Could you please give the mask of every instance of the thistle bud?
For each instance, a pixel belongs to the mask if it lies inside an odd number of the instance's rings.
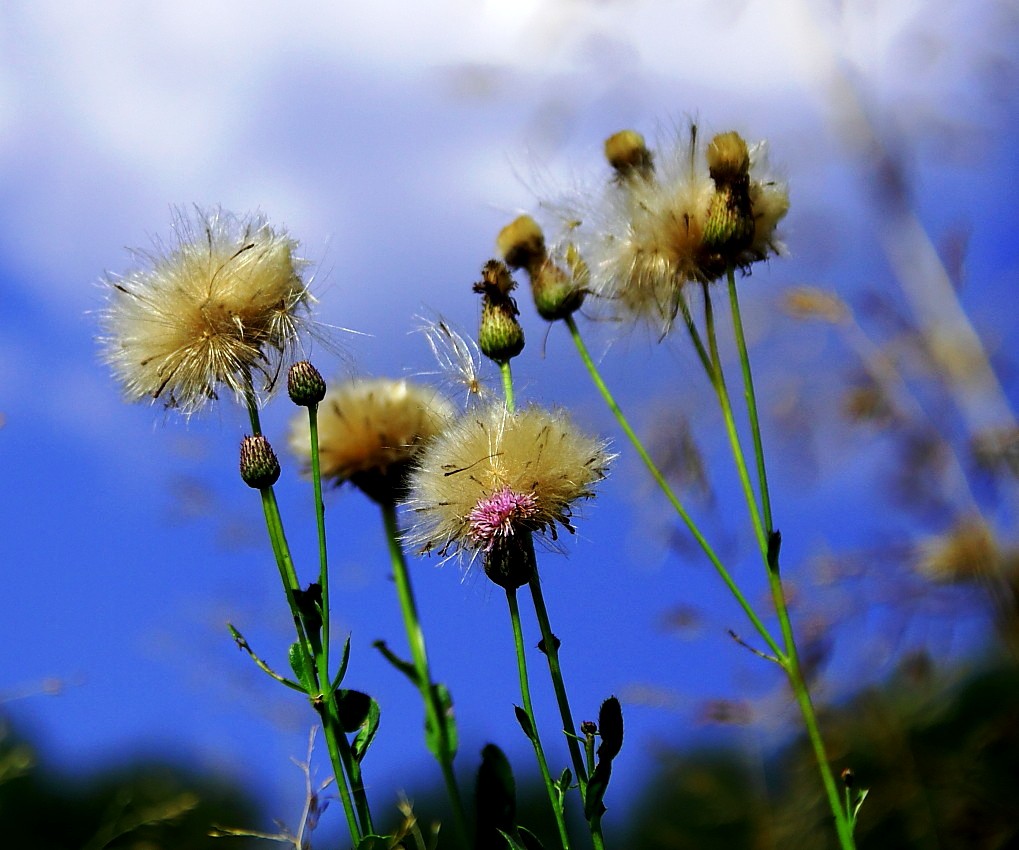
[[[626,179],[636,175],[648,179],[653,173],[653,159],[642,135],[634,130],[623,130],[612,135],[604,142],[604,150],[606,158],[621,179]]]
[[[720,255],[726,260],[735,257],[751,245],[754,237],[755,227],[749,195],[732,186],[717,189],[712,197],[704,224],[703,237],[705,247],[710,254]]]
[[[578,255],[575,274],[568,273],[550,261],[543,263],[531,278],[532,293],[535,305],[539,314],[548,321],[553,321],[570,316],[580,307],[584,299],[585,291],[578,283],[578,276],[585,282],[588,276],[586,266]]]
[[[502,301],[495,301],[486,297],[483,302],[478,342],[481,352],[496,362],[505,362],[518,355],[524,347],[524,332],[517,319],[518,311],[512,299],[506,299]]]
[[[312,407],[322,401],[326,392],[326,384],[320,372],[308,361],[299,361],[290,368],[287,381],[288,393],[295,405],[306,407]]]
[[[278,459],[270,443],[264,435],[244,436],[241,442],[240,451],[240,473],[244,482],[254,489],[263,490],[269,488],[278,480],[281,471]]]
[[[505,264],[491,259],[482,269],[482,281],[474,285],[473,290],[483,295],[481,317],[478,340],[479,348],[483,354],[498,363],[506,362],[520,353],[524,345],[524,332],[517,319],[519,311],[514,300],[509,294],[516,285]]]
[[[750,159],[748,145],[735,130],[715,136],[708,146],[706,154],[710,175],[718,187],[749,179]]]
[[[547,255],[543,231],[531,216],[522,215],[501,230],[497,238],[496,245],[498,253],[502,255],[507,265],[514,269],[522,268],[533,274],[546,259]]]

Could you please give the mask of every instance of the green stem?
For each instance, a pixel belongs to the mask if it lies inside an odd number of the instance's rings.
[[[773,531],[773,525],[770,496],[754,386],[739,304],[733,267],[730,265],[727,272],[728,289],[734,333],[743,375],[745,400],[752,433],[761,500],[761,506],[765,531],[769,534]]]
[[[522,702],[530,727],[529,737],[534,748],[536,757],[555,817],[563,850],[569,850],[570,845],[560,796],[552,779],[539,737],[534,717],[526,665],[525,651],[516,592],[514,588],[507,588],[506,592],[513,632]]]
[[[329,683],[330,679],[329,653],[330,649],[330,608],[329,579],[324,506],[322,487],[317,409],[318,404],[308,406],[312,480],[314,493],[317,533],[319,552],[319,581],[321,596],[321,639],[322,649],[318,659],[318,674],[320,683]]]
[[[309,640],[295,595],[299,584],[273,488],[269,487],[260,490],[265,522],[287,600],[294,622],[299,645],[304,655],[308,670],[314,671],[317,685],[325,694],[307,694],[322,719],[331,762],[352,838],[356,845],[365,833],[372,831],[370,813],[358,769],[353,762],[346,737],[340,729],[335,695],[329,685],[328,675],[322,682],[316,656]],[[249,382],[247,397],[247,408],[254,435],[262,434],[256,398]],[[346,783],[349,776],[353,789],[353,795],[361,815],[361,826],[355,814],[350,789]],[[328,711],[322,712],[317,706],[323,701]]]
[[[703,551],[757,632],[776,656],[783,656],[782,651],[726,568],[705,538],[676,495],[636,434],[603,380],[597,367],[590,355],[573,318],[568,316],[565,321],[578,352],[600,394],[655,481]]]
[[[511,414],[515,409],[515,402],[511,369],[509,360],[499,361],[499,363],[506,408]]]
[[[582,800],[586,809],[588,775],[571,711],[559,660],[558,641],[552,630],[537,571],[535,570],[529,585],[539,626],[542,636],[542,644],[547,661],[575,774],[577,778]],[[599,850],[604,847],[600,818],[593,818],[589,822],[594,847]]]
[[[851,812],[843,803],[836,784],[800,661],[783,584],[781,580],[777,549],[769,556],[769,540],[773,532],[771,508],[759,420],[750,364],[739,309],[733,268],[729,267],[727,276],[734,329],[739,356],[761,494],[763,525],[753,495],[740,442],[736,434],[718,355],[707,287],[704,291],[708,333],[717,380],[713,379],[731,436],[732,450],[744,484],[744,491],[762,550],[768,582],[785,648],[780,660],[796,699],[818,767],[835,824],[842,850],[853,850],[855,845]]]
[[[758,544],[763,556],[767,561],[768,537],[763,524],[736,426],[733,411],[726,384],[718,347],[714,316],[708,284],[703,284],[706,331],[710,355],[710,367],[709,378],[716,393],[723,416],[726,431]]]
[[[385,502],[382,507],[386,536],[405,629],[415,669],[417,682],[425,707],[430,740],[429,746],[440,765],[449,798],[452,805],[458,840],[462,847],[469,846],[467,816],[453,768],[455,753],[449,725],[453,723],[452,717],[447,717],[431,675],[424,636],[414,596],[404,551],[401,545],[395,504]]]

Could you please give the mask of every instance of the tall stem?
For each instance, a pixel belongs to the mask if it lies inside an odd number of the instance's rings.
[[[354,761],[345,735],[340,727],[336,697],[329,682],[328,667],[323,680],[321,663],[308,636],[295,593],[300,587],[273,488],[268,486],[260,492],[266,526],[288,604],[290,608],[300,649],[307,669],[311,670],[320,693],[307,693],[309,698],[322,720],[331,763],[352,839],[358,844],[364,834],[373,832],[371,817],[358,766]],[[254,435],[262,434],[256,398],[249,382],[246,405]],[[328,611],[323,603],[323,621],[328,620]],[[355,815],[355,807],[360,817]]]
[[[773,531],[771,505],[763,447],[761,436],[755,392],[739,304],[733,267],[729,266],[727,273],[727,281],[734,333],[742,371],[744,386],[744,395],[751,429],[757,468],[764,527],[767,534]]]
[[[551,678],[559,709],[575,775],[577,779],[581,797],[586,809],[588,778],[587,770],[580,746],[570,707],[560,663],[558,650],[559,642],[552,630],[537,571],[536,569],[529,583],[537,619],[542,636],[542,646],[547,659]],[[598,850],[604,847],[600,817],[589,819],[593,845]]]
[[[634,431],[603,379],[586,346],[572,317],[564,319],[578,352],[602,398],[642,460],[652,477],[705,554],[748,619],[776,657],[782,656],[782,651],[728,571],[686,510]]]
[[[412,657],[418,686],[424,703],[430,739],[429,744],[440,766],[449,799],[452,806],[458,841],[463,848],[468,846],[468,832],[466,811],[455,776],[453,765],[455,750],[450,734],[451,717],[447,717],[430,671],[424,635],[420,622],[404,551],[400,539],[396,510],[392,503],[382,503],[382,510],[388,547],[406,634]]]
[[[569,850],[570,844],[563,811],[562,801],[550,774],[538,733],[531,700],[524,645],[518,605],[515,588],[507,588],[506,593],[514,639],[523,711],[526,715],[530,728],[528,736],[532,743],[540,770],[555,817],[563,850]]]
[[[775,607],[785,649],[781,661],[801,713],[835,823],[840,844],[844,850],[855,848],[851,813],[846,807],[839,793],[820,731],[815,709],[803,673],[781,577],[777,547],[769,553],[769,541],[773,532],[771,508],[757,406],[750,363],[739,308],[733,268],[729,267],[727,276],[734,331],[739,356],[761,494],[763,526],[749,481],[741,445],[737,435],[731,446],[744,484],[744,490],[761,546],[770,591]],[[736,434],[717,350],[708,291],[705,286],[705,304],[709,340],[715,372],[714,383],[731,435]]]

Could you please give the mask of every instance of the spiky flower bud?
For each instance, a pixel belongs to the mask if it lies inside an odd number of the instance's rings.
[[[481,317],[478,340],[479,348],[483,354],[498,363],[506,362],[520,353],[524,346],[524,332],[517,319],[519,312],[515,301],[509,294],[516,285],[512,278],[506,265],[496,260],[489,260],[482,269],[482,281],[474,285],[473,290],[483,295]]]
[[[645,142],[644,136],[633,130],[623,130],[607,138],[604,144],[605,157],[621,179],[625,179],[635,176],[649,178],[653,173],[653,157]]]
[[[290,368],[287,381],[288,393],[295,405],[306,407],[311,407],[318,404],[325,396],[327,387],[322,375],[310,361],[299,361]]]
[[[279,462],[275,453],[267,438],[263,435],[248,436],[242,439],[240,449],[240,469],[241,477],[248,486],[260,490],[266,489],[274,485],[279,478],[281,471]]]
[[[525,269],[530,273],[544,263],[547,257],[544,235],[538,223],[531,216],[521,215],[501,230],[496,241],[497,250],[509,267],[515,269]]]

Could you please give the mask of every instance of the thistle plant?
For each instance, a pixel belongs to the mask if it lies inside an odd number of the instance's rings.
[[[352,846],[362,849],[426,844],[411,814],[401,807],[404,826],[388,837],[376,830],[361,765],[379,727],[380,707],[368,694],[344,686],[352,638],[335,650],[324,490],[354,487],[377,505],[410,659],[379,638],[373,645],[416,689],[423,705],[425,745],[437,762],[451,809],[451,843],[460,847],[540,848],[538,837],[516,821],[509,761],[493,743],[483,749],[472,814],[457,776],[458,732],[450,689],[434,678],[424,631],[429,612],[418,610],[409,555],[459,561],[464,573],[478,568],[506,594],[521,701],[514,714],[533,750],[562,850],[578,846],[566,826],[571,805],[581,811],[594,850],[606,847],[602,826],[608,783],[624,737],[621,703],[613,696],[601,703],[596,721],[575,722],[559,649],[572,647],[554,632],[540,577],[538,552],[562,549],[582,504],[593,498],[614,459],[605,440],[585,432],[565,409],[518,403],[510,364],[526,347],[513,271],[525,273],[540,317],[564,325],[590,378],[643,463],[750,623],[754,642],[733,638],[782,670],[799,709],[842,848],[854,847],[853,830],[866,790],[835,779],[799,655],[780,566],[781,534],[775,525],[754,383],[741,315],[737,278],[783,250],[777,228],[789,208],[787,188],[764,174],[763,150],[733,132],[718,134],[705,145],[693,126],[688,135],[652,150],[637,131],[622,130],[604,143],[610,170],[597,196],[575,196],[552,204],[559,226],[551,241],[531,216],[521,216],[504,228],[495,242],[502,259],[488,260],[472,290],[481,298],[477,340],[467,340],[441,319],[425,326],[427,345],[468,401],[461,410],[438,389],[407,379],[338,380],[329,386],[304,353],[315,326],[313,303],[297,241],[259,216],[238,217],[219,210],[175,214],[175,241],[138,254],[134,271],[107,277],[101,349],[130,401],[150,399],[189,418],[224,397],[242,404],[251,427],[240,446],[240,479],[257,493],[294,631],[286,676],[257,654],[237,627],[227,625],[238,646],[273,680],[305,697],[321,726]],[[577,314],[612,319],[618,326],[644,325],[660,338],[685,332],[716,398],[773,605],[772,613],[757,609],[654,462],[599,372],[578,325]],[[293,420],[288,441],[312,487],[318,562],[313,567],[295,564],[273,488],[286,470],[261,426],[260,409],[285,381],[291,402],[306,410]],[[517,591],[527,586],[559,715],[554,750],[535,709]],[[721,356],[715,299],[724,286],[750,438],[740,431]],[[490,392],[481,378],[482,354],[499,368],[502,393]]]
[[[761,147],[752,150],[737,132],[717,134],[702,151],[696,125],[692,125],[688,137],[652,152],[638,132],[629,129],[608,137],[604,153],[613,172],[599,198],[577,197],[553,205],[566,225],[554,250],[549,251],[541,228],[529,216],[520,217],[501,231],[496,244],[507,263],[528,273],[538,312],[549,321],[563,321],[594,384],[648,470],[742,610],[766,648],[752,650],[782,669],[793,693],[814,753],[841,847],[854,848],[853,827],[866,790],[839,793],[799,657],[780,569],[781,534],[774,526],[754,383],[740,311],[735,272],[750,273],[752,265],[780,252],[777,226],[789,208],[788,194],[782,184],[759,176]],[[592,296],[598,307],[620,322],[646,322],[663,337],[671,332],[679,314],[718,402],[778,621],[779,634],[768,627],[660,471],[606,385],[573,317],[582,302],[581,293]],[[711,287],[722,278],[726,283],[734,337],[739,359],[753,454],[753,475],[737,425],[719,351]],[[703,305],[703,332],[694,318],[690,302],[699,290]],[[549,279],[561,281],[556,302],[549,305]]]

